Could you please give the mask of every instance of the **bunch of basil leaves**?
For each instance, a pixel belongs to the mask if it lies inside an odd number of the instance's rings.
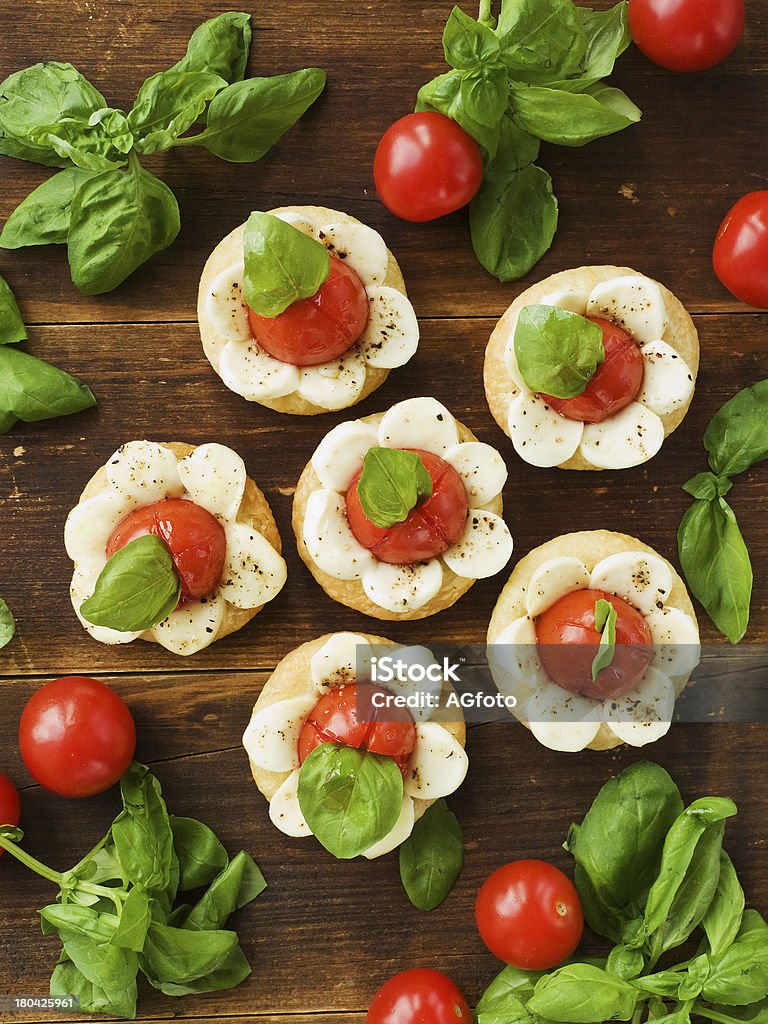
[[[138,971],[165,995],[177,996],[223,990],[239,984],[252,972],[235,932],[224,927],[231,914],[257,897],[267,885],[260,870],[248,853],[240,852],[231,861],[212,829],[192,818],[169,816],[159,783],[146,766],[134,762],[121,781],[123,808],[102,840],[76,866],[62,873],[46,867],[17,845],[24,833],[9,826],[0,828],[0,846],[33,870],[59,886],[58,901],[41,909],[43,935],[58,934],[64,946],[50,981],[51,996],[77,996],[81,1010],[131,1018],[136,1017]],[[197,891],[195,902],[180,902],[177,896]]]
[[[691,591],[704,607],[716,626],[734,645],[742,639],[748,627],[753,576],[749,554],[735,515],[724,496],[731,490],[733,477],[768,457],[768,380],[763,380],[741,391],[722,406],[709,423],[704,435],[704,443],[711,471],[699,473],[682,486],[695,500],[681,521],[678,532],[678,547],[680,563]]]
[[[200,25],[192,35],[185,56],[169,70],[157,73],[143,82],[130,112],[112,108],[94,86],[71,64],[49,61],[12,74],[0,86],[0,154],[63,169],[31,193],[9,217],[0,236],[0,246],[10,249],[49,243],[66,244],[73,283],[87,295],[111,291],[154,254],[172,244],[180,229],[179,206],[170,188],[142,166],[139,158],[180,146],[199,145],[226,161],[249,162],[261,159],[317,98],[325,87],[325,72],[314,67],[276,76],[244,79],[251,41],[250,15],[228,11]]]
[[[492,14],[492,0],[482,0],[477,21],[455,6],[442,33],[445,58],[452,70],[428,82],[418,93],[416,111],[439,111],[456,121],[480,146],[484,159],[484,180],[469,209],[472,244],[483,268],[504,282],[523,277],[550,247],[557,227],[558,207],[549,173],[535,164],[542,141],[576,148],[620,130],[640,120],[641,112],[621,90],[602,83],[631,41],[627,23],[627,0],[604,12],[578,7],[570,0],[502,0],[498,18]]]
[[[80,383],[65,372],[13,346],[27,339],[27,332],[13,292],[5,280],[0,275],[0,434],[7,433],[17,421],[34,422],[75,413],[94,406],[97,402],[89,387]]]
[[[721,797],[702,797],[685,808],[677,786],[662,767],[643,761],[628,768],[602,788],[581,824],[571,826],[565,846],[575,859],[574,879],[589,927],[615,944],[606,958],[574,960],[549,973],[506,967],[486,990],[476,1009],[476,1024],[535,1024],[542,1021],[594,1024],[608,1020],[633,1021],[662,1020],[667,1024],[687,1024],[694,1015],[724,1024],[763,1023],[768,1019],[768,924],[756,910],[745,910],[744,894],[729,856],[721,849],[726,820],[737,812],[732,800]],[[659,960],[689,940],[699,938],[694,955],[660,969]]]

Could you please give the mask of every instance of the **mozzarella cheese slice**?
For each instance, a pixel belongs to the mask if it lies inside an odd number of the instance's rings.
[[[291,771],[299,766],[298,742],[302,728],[308,716],[317,703],[318,695],[314,692],[305,696],[279,701],[254,712],[243,736],[243,744],[253,765],[266,771],[281,772]]]
[[[385,837],[365,851],[363,855],[366,859],[374,859],[392,851],[408,838],[413,830],[415,818],[414,811],[414,802],[412,798],[406,795],[403,800],[400,814],[393,828]]]
[[[390,369],[401,366],[408,362],[417,351],[419,339],[419,328],[415,313],[409,299],[401,292],[388,286],[374,285],[366,288],[369,301],[369,318],[365,330],[358,343],[365,361],[375,368]]]
[[[641,344],[659,339],[663,336],[667,326],[667,314],[661,290],[657,283],[641,275],[626,275],[611,279],[595,286],[590,294],[587,306],[587,314],[608,319],[622,327]]]
[[[382,237],[373,229],[364,224],[352,222],[335,222],[321,226],[317,232],[317,237],[331,253],[350,266],[366,286],[383,284],[387,271],[389,259],[386,245]]]
[[[247,609],[259,608],[274,598],[286,583],[287,569],[283,559],[264,536],[248,523],[228,521],[225,525],[227,549],[219,591],[226,601],[238,608]]]
[[[510,404],[508,418],[508,431],[516,452],[529,464],[539,467],[552,467],[562,464],[572,457],[579,447],[584,431],[584,423],[560,416],[538,395],[525,391],[518,395]]]
[[[667,415],[676,411],[690,400],[694,387],[693,375],[687,363],[670,345],[663,341],[657,340],[643,345],[641,349],[644,362],[643,380],[641,389],[636,400],[659,415]]]
[[[205,301],[205,315],[217,333],[227,341],[247,340],[252,337],[248,317],[248,308],[243,295],[242,286],[245,265],[241,262],[226,269],[217,275],[211,286]]]
[[[168,497],[179,497],[184,489],[177,471],[177,457],[170,449],[157,443],[142,440],[129,442],[117,450],[109,460],[105,467],[107,478],[112,486],[121,493],[143,505],[150,504]]]
[[[500,494],[507,479],[507,467],[499,452],[488,444],[477,442],[465,442],[457,445],[445,453],[445,459],[461,476],[466,489],[470,508],[480,508]]]
[[[364,591],[371,600],[380,607],[392,612],[403,613],[420,609],[436,596],[442,586],[443,574],[442,568],[438,559],[433,559],[427,562],[403,566],[381,562],[377,562],[365,571],[362,579]]]
[[[356,540],[350,528],[346,515],[344,496],[328,489],[320,489],[311,494],[307,502],[303,526],[303,539],[311,558],[322,571],[335,578],[347,580],[358,579],[377,565],[374,556]]]
[[[671,593],[673,582],[672,570],[658,555],[639,551],[626,551],[611,555],[600,561],[594,568],[591,574],[589,586],[594,589],[600,589],[623,598],[646,615],[662,606]]]
[[[405,793],[411,797],[429,800],[449,796],[463,783],[468,767],[468,757],[463,747],[447,729],[435,722],[423,722],[415,724],[417,737],[410,770],[405,782]]]
[[[343,632],[332,635],[321,649],[312,656],[310,664],[311,678],[317,689],[353,683],[359,678],[365,678],[368,674],[371,654],[368,642],[362,637],[353,633]]]
[[[366,378],[365,362],[361,354],[359,347],[355,346],[338,359],[321,365],[299,368],[299,380],[298,391],[301,397],[313,404],[327,410],[338,410],[355,403],[362,392]]]
[[[663,424],[657,413],[636,401],[601,423],[585,423],[580,449],[583,456],[594,466],[604,469],[622,469],[639,465],[651,459],[660,449],[665,437]]]
[[[575,557],[564,556],[551,559],[542,564],[532,575],[526,593],[526,607],[529,617],[534,618],[544,612],[563,596],[575,590],[587,588],[590,582],[590,574],[581,560]]]
[[[74,610],[80,622],[95,640],[108,645],[117,645],[131,642],[140,636],[139,632],[124,632],[92,624],[83,617],[80,611],[81,604],[93,594],[99,573],[106,561],[104,556],[101,567],[87,564],[78,565],[75,569],[70,587],[70,594]]]
[[[261,349],[253,339],[249,341],[233,341],[227,344],[221,354],[219,365],[219,371],[223,381],[228,388],[250,401],[269,400],[285,396],[298,390],[300,379],[299,369],[294,365],[276,360]]]
[[[695,621],[688,615],[676,608],[665,606],[652,612],[646,618],[651,634],[654,646],[654,652],[651,664],[670,677],[688,677],[699,663],[701,651],[698,628]]]
[[[439,703],[443,685],[443,678],[432,652],[426,647],[418,645],[397,648],[389,654],[394,662],[403,661],[412,671],[403,672],[385,684],[386,689],[395,694],[407,697],[415,695],[427,697]],[[417,721],[427,721],[438,708],[430,706],[426,700],[420,700],[417,707],[408,707],[411,716]],[[433,679],[426,675],[427,669],[432,669]],[[423,671],[413,671],[417,667]]]
[[[522,616],[512,622],[488,648],[488,656],[495,682],[500,691],[505,694],[514,696],[519,704],[523,693],[521,686],[536,689],[547,681],[541,665],[537,650],[537,639],[534,622],[527,616]]]
[[[216,442],[198,446],[194,452],[177,463],[177,473],[191,500],[214,515],[232,519],[236,517],[242,501],[247,474],[242,458],[229,448]]]
[[[323,487],[332,490],[343,492],[347,489],[356,473],[361,469],[364,457],[369,450],[378,445],[378,437],[376,429],[373,425],[357,420],[341,423],[331,430],[321,442],[311,459],[312,466]]]
[[[455,419],[447,409],[434,398],[422,397],[402,401],[391,407],[383,416],[378,428],[379,442],[381,446],[399,449],[413,448],[417,442],[420,449],[442,456],[459,442]]]
[[[642,746],[662,738],[670,728],[674,709],[675,693],[671,681],[663,672],[649,666],[643,679],[637,686],[622,697],[607,699],[604,706],[605,718],[613,733],[622,741],[636,747]]]
[[[274,794],[269,805],[269,815],[272,822],[280,831],[291,837],[297,838],[311,836],[311,830],[305,821],[298,802],[298,785],[299,771],[297,767],[291,773]]]
[[[217,637],[226,611],[226,600],[217,592],[211,597],[197,601],[193,601],[176,608],[163,622],[142,634],[148,638],[154,638],[167,649],[178,655],[189,656],[209,646]]]
[[[519,313],[514,319],[510,326],[510,331],[504,353],[504,358],[505,366],[509,375],[518,389],[523,392],[530,391],[523,377],[518,364],[514,344],[514,335],[519,317]]]
[[[511,556],[513,548],[513,540],[507,525],[501,517],[485,509],[474,509],[469,511],[464,531],[459,541],[447,549],[443,555],[444,562],[455,574],[463,578],[484,579],[496,574],[505,566]]]
[[[562,308],[582,316],[586,314],[589,297],[588,292],[570,287],[553,290],[538,300],[538,304]]]
[[[597,701],[569,692],[550,682],[536,692],[526,706],[526,718],[532,733],[540,743],[550,749],[566,752],[575,752],[583,749],[595,739],[602,723],[602,705]]]
[[[106,547],[112,533],[116,527],[137,505],[136,501],[112,489],[100,492],[81,502],[71,510],[67,518],[64,530],[64,540],[67,556],[80,567],[94,567],[97,575],[106,563]]]
[[[297,229],[310,236],[316,236],[318,229],[317,224],[303,214],[291,209],[286,209],[273,214],[279,219],[291,225]]]

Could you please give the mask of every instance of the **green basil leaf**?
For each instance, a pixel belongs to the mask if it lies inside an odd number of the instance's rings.
[[[740,930],[734,943],[718,956],[712,958],[710,974],[703,986],[703,995],[706,1000],[732,1006],[744,1006],[768,998],[768,925],[757,911],[748,908],[744,913]]]
[[[506,69],[501,65],[492,65],[463,73],[460,85],[460,98],[468,116],[478,123],[492,130],[499,125],[507,107],[508,95],[508,82]]]
[[[215,96],[208,109],[205,130],[198,135],[186,137],[177,144],[200,144],[219,157],[230,162],[249,162],[258,160],[268,152],[287,130],[291,128],[322,93],[326,80],[325,72],[316,68],[309,68],[282,75],[263,78],[254,78],[232,84]]]
[[[463,866],[463,839],[461,827],[455,814],[448,809],[444,799],[435,802],[415,824],[410,836],[401,844],[399,852],[399,864],[401,881],[411,903],[421,910],[432,910],[441,904],[453,888]]]
[[[474,91],[464,84],[467,76],[464,72],[454,70],[434,78],[420,88],[415,107],[416,112],[429,111],[441,113],[455,121],[472,137],[485,152],[488,158],[492,159],[496,154],[499,146],[501,133],[501,123],[490,126],[473,118],[465,106],[465,98],[472,100],[467,94]]]
[[[608,77],[613,71],[616,59],[627,49],[631,42],[631,36],[628,25],[628,0],[623,0],[604,11],[592,10],[588,8],[578,7],[577,12],[585,31],[587,43],[582,63],[581,75],[584,80],[590,78],[595,81]]]
[[[31,138],[52,147],[59,155],[70,163],[82,169],[94,172],[101,172],[116,169],[125,163],[125,154],[119,151],[101,123],[92,125],[76,119],[63,119],[55,125],[42,126],[31,133]]]
[[[182,985],[206,976],[222,967],[238,943],[237,934],[233,931],[193,931],[171,927],[154,920],[149,928],[144,949],[139,958],[140,968],[150,982],[157,987],[165,983]]]
[[[706,471],[698,474],[682,485],[682,489],[694,497],[699,499],[712,500],[718,497],[724,497],[731,489],[733,485],[731,480],[727,477],[722,476],[718,477],[710,472]]]
[[[110,171],[96,175],[83,183],[75,195],[71,209],[71,221],[68,239],[68,253],[72,279],[77,287],[86,294],[101,294],[115,288],[154,254],[168,247],[177,236],[180,226],[179,208],[169,187],[136,163],[127,171]]]
[[[0,434],[5,433],[19,420],[26,422],[35,422],[76,413],[95,406],[96,401],[91,390],[60,369],[15,348],[3,345],[0,349]]]
[[[593,660],[592,667],[592,678],[594,682],[602,670],[610,666],[613,660],[615,651],[617,613],[612,604],[608,601],[601,599],[595,603],[595,628],[601,635],[598,650]]]
[[[635,979],[643,971],[645,964],[645,958],[639,949],[623,945],[617,945],[611,951],[606,962],[606,971],[624,980]]]
[[[179,863],[180,876],[178,886],[179,891],[184,892],[210,884],[217,875],[227,866],[229,859],[225,849],[215,834],[208,826],[197,820],[185,817],[170,816],[170,823],[173,834],[174,849]]]
[[[556,306],[528,305],[521,310],[514,333],[514,349],[521,375],[531,390],[560,398],[571,398],[583,393],[605,356],[601,328],[582,316]]]
[[[513,86],[511,92],[511,109],[517,123],[525,130],[547,142],[573,147],[580,147],[594,140],[617,132],[640,120],[642,112],[621,93],[622,101],[617,95],[620,91],[594,87],[594,94],[565,92],[561,90],[537,86]]]
[[[240,946],[236,944],[219,967],[203,976],[183,983],[175,983],[150,979],[151,984],[160,991],[169,996],[182,996],[223,990],[232,988],[238,985],[251,974],[251,968]]]
[[[155,897],[166,894],[172,877],[175,858],[172,833],[168,813],[159,782],[146,766],[134,762],[123,777],[120,786],[124,808],[112,825],[112,834],[117,854],[126,876],[135,885],[140,885]]]
[[[106,137],[110,140],[113,147],[125,156],[134,146],[135,141],[131,131],[127,115],[124,111],[108,107],[104,107],[91,114],[88,123],[90,127],[99,126]]]
[[[746,470],[756,463],[768,458],[768,380],[763,380],[739,392],[719,409],[708,425],[704,435],[704,446],[709,456],[710,465],[716,474],[733,476]]]
[[[630,984],[597,967],[587,964],[570,964],[542,977],[536,984],[534,994],[528,1005],[533,1012],[552,1021],[562,1022],[566,1024],[596,1024],[608,1020],[630,1021],[641,994]]]
[[[587,35],[574,3],[570,0],[502,0],[496,32],[501,42],[501,56],[514,78],[537,81],[566,76],[581,68],[587,46]]]
[[[328,851],[339,859],[350,859],[361,854],[390,833],[400,815],[403,793],[402,773],[392,758],[332,743],[324,743],[316,748],[307,758],[300,769],[298,785],[299,806],[306,821],[315,836]]]
[[[476,1024],[534,1024],[538,1019],[527,1009],[527,1002],[533,994],[536,983],[544,974],[540,971],[528,971],[508,965],[497,975],[482,995],[475,1009]]]
[[[66,243],[69,229],[72,202],[77,191],[84,182],[93,176],[93,172],[75,167],[70,167],[58,172],[29,194],[11,213],[0,234],[0,248],[14,249],[32,245],[55,244]]]
[[[63,953],[50,978],[50,994],[53,998],[77,996],[80,1009],[86,1012],[109,1014],[130,1019],[135,1018],[137,997],[136,971],[132,979],[116,984],[108,979],[109,964],[100,973],[102,985],[89,980],[68,955]],[[81,963],[87,961],[91,975],[95,972],[95,965],[111,959],[116,955],[112,952],[102,952],[105,948],[81,939],[73,950]]]
[[[691,1014],[697,1016],[716,1020],[720,1024],[768,1024],[768,997],[748,1005],[732,1006],[717,1004],[711,1006],[697,1002],[692,1006]]]
[[[136,952],[142,952],[151,918],[150,903],[149,898],[141,887],[133,886],[130,890],[121,910],[119,922],[110,941],[113,945]]]
[[[443,46],[446,62],[455,69],[466,70],[474,70],[489,62],[494,61],[498,57],[500,46],[499,40],[492,30],[464,13],[458,6],[454,6],[448,19],[443,34]]]
[[[330,270],[330,256],[325,247],[318,241],[272,214],[253,212],[246,222],[243,241],[245,270],[243,286],[245,298],[249,307],[261,316],[276,317],[296,301],[313,296],[328,277]]]
[[[132,110],[128,113],[128,124],[136,140],[136,147],[139,152],[148,154],[169,148],[175,140],[195,123],[213,97],[228,85],[225,79],[205,71],[191,71],[169,70],[151,76],[141,86]]]
[[[421,458],[417,453],[404,450],[377,447],[369,450],[364,459],[362,473],[356,486],[363,512],[370,521],[380,528],[386,528],[405,521],[412,510],[421,502],[431,496],[433,488],[432,479]]]
[[[721,850],[720,855],[720,871],[717,888],[713,899],[701,923],[707,936],[711,954],[716,957],[729,947],[735,939],[741,926],[745,905],[745,896],[732,862],[728,854]]]
[[[0,345],[12,344],[26,340],[27,332],[14,293],[4,278],[0,274]]]
[[[93,595],[81,605],[81,615],[93,624],[127,632],[146,630],[164,620],[177,607],[181,593],[180,579],[167,545],[155,535],[146,535],[132,541],[111,557],[98,577]]]
[[[6,602],[0,597],[0,650],[8,645],[12,640],[16,630],[16,625],[14,617]]]
[[[695,999],[701,992],[704,984],[710,973],[710,960],[708,954],[700,954],[690,962],[679,987],[679,999],[686,1001]]]
[[[217,930],[222,928],[232,913],[253,900],[266,888],[266,880],[252,857],[241,850],[211,883],[210,887],[193,908],[185,920],[183,928],[193,930]]]
[[[204,71],[221,77],[228,83],[240,81],[244,78],[252,36],[250,14],[238,12],[226,12],[208,20],[197,27],[190,38],[185,56],[171,70],[187,72]]]
[[[684,515],[678,530],[678,553],[681,566],[691,592],[699,600],[718,629],[735,645],[742,639],[748,627],[753,575],[749,554],[734,513],[722,497],[715,500],[696,500]]]
[[[678,999],[681,983],[685,977],[684,972],[674,971],[662,971],[634,979],[633,984],[638,990],[647,995],[656,995],[668,999]]]

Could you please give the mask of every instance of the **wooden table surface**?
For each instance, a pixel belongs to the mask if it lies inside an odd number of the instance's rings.
[[[440,36],[451,0],[298,0],[255,5],[250,73],[271,74],[314,64],[328,69],[328,90],[301,122],[259,164],[234,166],[186,148],[147,161],[178,195],[183,221],[178,241],[109,296],[86,298],[72,287],[62,247],[0,252],[0,271],[14,287],[30,330],[30,349],[87,381],[99,397],[98,409],[50,423],[17,427],[0,441],[0,589],[18,619],[18,637],[0,656],[0,766],[22,785],[27,848],[59,867],[69,866],[102,834],[116,810],[115,792],[85,802],[64,801],[34,786],[19,758],[16,733],[22,703],[42,681],[59,674],[92,673],[111,683],[129,703],[138,724],[140,757],[155,767],[174,812],[199,817],[216,828],[229,848],[253,852],[270,886],[236,921],[254,974],[235,991],[175,1000],[142,990],[139,1015],[150,1019],[235,1017],[267,1024],[360,1023],[374,991],[387,976],[410,965],[433,966],[451,974],[474,1003],[500,966],[483,946],[473,926],[473,899],[485,874],[509,858],[537,855],[568,866],[560,846],[572,819],[581,817],[601,784],[619,769],[648,755],[668,767],[687,797],[718,792],[736,797],[741,815],[728,826],[727,841],[752,904],[768,911],[766,725],[678,725],[651,749],[568,755],[546,751],[521,727],[499,722],[469,730],[470,777],[451,802],[465,827],[466,867],[454,892],[439,910],[426,915],[411,907],[400,887],[395,855],[369,862],[336,862],[313,842],[291,840],[276,832],[252,783],[240,738],[258,690],[277,661],[295,645],[328,630],[375,628],[371,621],[329,601],[297,557],[290,527],[291,494],[300,472],[319,439],[349,412],[308,419],[280,417],[225,390],[202,354],[195,318],[196,287],[203,262],[218,240],[252,211],[286,203],[318,203],[347,211],[381,231],[400,261],[423,330],[419,355],[358,409],[371,414],[406,396],[433,394],[508,459],[505,511],[519,556],[558,533],[591,528],[627,529],[676,561],[675,530],[688,501],[679,485],[705,465],[700,437],[711,414],[738,389],[768,375],[768,316],[749,310],[723,291],[710,268],[711,243],[721,218],[738,196],[765,185],[766,82],[768,77],[768,0],[748,0],[748,30],[724,66],[700,75],[676,76],[650,65],[634,48],[623,57],[614,79],[645,112],[641,124],[578,151],[544,146],[540,162],[553,174],[561,224],[554,246],[524,282],[500,286],[472,258],[465,214],[422,226],[396,221],[376,199],[371,171],[375,143],[391,120],[412,108],[417,86],[443,69]],[[241,454],[274,508],[286,550],[290,580],[281,595],[244,630],[186,661],[150,644],[104,647],[85,635],[70,608],[62,526],[85,481],[121,442],[139,438],[227,443]],[[693,313],[701,336],[702,368],[693,406],[685,422],[652,462],[635,470],[597,474],[535,469],[520,462],[488,413],[480,380],[483,350],[495,320],[522,288],[545,275],[584,263],[625,263],[668,284]],[[46,57],[73,61],[116,106],[129,106],[143,78],[180,58],[192,29],[224,4],[82,0],[5,0],[0,38],[0,77]],[[0,865],[0,993],[45,994],[59,944],[41,937],[37,910],[53,896],[47,884],[5,857]],[[766,470],[739,477],[731,496],[757,570],[748,642],[768,642],[768,532],[765,528]],[[505,575],[478,584],[455,607],[426,622],[383,627],[394,640],[480,642]],[[3,158],[0,162],[0,219],[47,175],[45,169]],[[703,639],[720,640],[702,614]]]

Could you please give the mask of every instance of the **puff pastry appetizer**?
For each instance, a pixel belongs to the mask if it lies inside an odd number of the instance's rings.
[[[399,402],[386,412],[343,423],[329,432],[316,450],[298,483],[293,506],[293,522],[299,553],[318,582],[332,599],[375,618],[387,620],[424,618],[449,607],[479,579],[491,576],[502,570],[512,552],[512,537],[502,517],[502,488],[508,474],[503,459],[494,448],[481,442],[436,399],[424,397]]]
[[[266,498],[247,474],[241,457],[221,444],[190,445],[177,442],[160,444],[140,439],[123,445],[91,479],[65,522],[65,547],[75,567],[70,590],[73,607],[84,627],[98,642],[121,645],[139,639],[155,642],[179,655],[191,655],[243,626],[279,593],[286,580],[286,567],[281,553],[281,540]]]
[[[544,745],[556,750],[609,749],[623,742],[638,747],[663,737],[670,727],[675,702],[699,661],[700,652],[698,624],[684,583],[669,562],[635,537],[607,531],[586,531],[560,536],[534,549],[518,563],[497,602],[488,630],[489,662],[498,688],[518,699],[514,713]]]
[[[469,762],[464,749],[466,734],[464,719],[442,723],[435,720],[438,710],[373,710],[372,693],[408,696],[408,683],[388,683],[386,690],[370,683],[371,648],[386,645],[386,651],[408,663],[433,664],[431,653],[424,647],[398,648],[383,637],[336,632],[301,645],[284,658],[267,681],[257,701],[243,739],[256,785],[269,802],[269,816],[277,828],[290,837],[313,835],[307,817],[331,829],[318,828],[318,837],[335,856],[376,858],[398,847],[410,834],[415,822],[436,799],[450,795],[463,783]],[[325,813],[323,789],[349,773],[350,789],[366,793],[366,802],[352,806],[353,796],[344,809],[350,828],[335,832]],[[333,778],[313,773],[312,756],[334,758],[339,750],[315,751],[325,745],[355,750],[344,762],[345,749]],[[379,763],[369,776],[365,752],[378,755]],[[389,821],[383,812],[383,805],[389,803]],[[336,802],[349,798],[341,791]],[[370,716],[364,716],[360,709],[367,708]]]
[[[495,327],[486,350],[484,373],[486,396],[494,418],[511,439],[516,452],[531,465],[581,470],[621,469],[639,465],[656,455],[665,439],[683,420],[692,399],[699,362],[698,336],[691,318],[678,299],[665,286],[626,267],[594,266],[560,272],[526,290],[513,303]]]
[[[199,289],[198,318],[205,355],[228,388],[247,399],[282,413],[313,415],[354,406],[382,384],[392,369],[405,364],[417,350],[419,330],[398,263],[377,232],[342,212],[314,206],[294,206],[254,214],[219,243],[204,267]]]

